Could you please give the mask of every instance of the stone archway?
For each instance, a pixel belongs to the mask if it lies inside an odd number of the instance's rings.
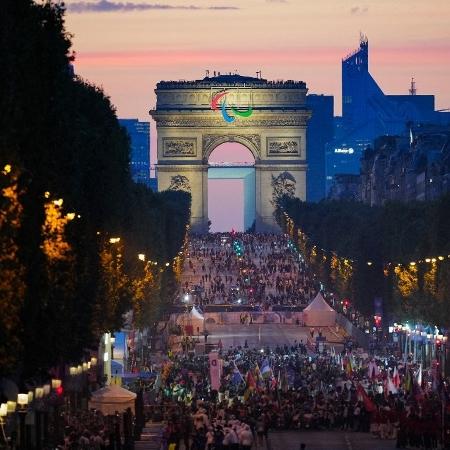
[[[194,232],[206,232],[208,217],[207,205],[208,191],[208,158],[215,147],[226,142],[239,142],[249,149],[255,158],[256,196],[256,231],[280,231],[273,216],[274,208],[274,195],[287,185],[291,194],[306,200],[306,124],[310,114],[305,103],[307,90],[304,82],[273,82],[262,79],[235,75],[224,75],[196,81],[159,82],[156,89],[157,105],[150,113],[156,122],[158,137],[158,161],[157,165],[158,189],[162,191],[174,187],[189,190],[192,196],[191,217],[191,227]],[[219,109],[213,102],[219,96],[226,98]]]
[[[212,152],[220,145],[225,143],[236,142],[241,144],[247,148],[252,154],[255,161],[255,165],[260,162],[260,136],[257,134],[252,135],[240,134],[205,134],[203,137],[203,163],[208,165],[209,158]]]
[[[208,217],[211,222],[210,232],[220,232],[234,230],[239,232],[250,229],[255,225],[256,199],[255,155],[247,146],[235,140],[222,143],[216,142],[212,152],[206,152],[208,167]]]

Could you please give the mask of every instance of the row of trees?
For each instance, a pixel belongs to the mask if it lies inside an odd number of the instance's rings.
[[[118,122],[114,108],[101,89],[73,75],[70,36],[64,28],[64,7],[47,1],[37,4],[30,0],[4,0],[0,17],[0,59],[2,78],[0,103],[0,271],[0,374],[25,378],[47,370],[57,364],[78,360],[84,348],[95,346],[101,332],[118,329],[122,324],[124,312],[133,309],[135,323],[141,327],[153,324],[163,312],[174,291],[176,267],[187,231],[190,212],[190,195],[182,191],[158,193],[132,182],[129,170],[129,138]]]
[[[351,202],[325,201],[318,203],[307,203],[295,198],[285,196],[278,202],[277,221],[292,238],[309,261],[318,278],[324,282],[327,288],[342,298],[348,297],[365,314],[374,314],[374,299],[382,299],[384,316],[394,320],[409,319],[426,321],[446,326],[450,325],[450,231],[450,195],[433,202],[389,203],[382,207],[371,207],[361,203]]]

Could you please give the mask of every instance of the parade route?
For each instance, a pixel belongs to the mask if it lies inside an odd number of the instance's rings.
[[[299,450],[301,442],[307,445],[305,450],[389,450],[397,448],[395,440],[383,440],[377,439],[368,433],[337,431],[283,431],[281,432],[273,432],[270,437],[270,450]]]
[[[293,345],[295,342],[307,344],[307,340],[311,338],[309,328],[294,325],[278,324],[254,324],[250,325],[230,324],[225,325],[207,325],[208,339],[208,343],[215,344],[221,339],[224,348],[240,346],[244,346],[246,341],[249,347],[262,348],[268,347],[273,348],[286,345]],[[324,327],[315,329],[317,334],[320,330],[327,341],[332,341],[336,339],[335,333]],[[341,343],[332,344],[338,349],[342,347]]]

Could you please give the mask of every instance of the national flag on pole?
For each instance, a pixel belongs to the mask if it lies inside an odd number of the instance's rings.
[[[351,359],[348,357],[346,357],[345,370],[345,371],[348,376],[352,375],[352,368]]]
[[[270,378],[272,374],[272,370],[270,367],[270,366],[269,362],[267,358],[265,358],[262,363],[261,370],[261,374],[264,380],[266,380]]]
[[[394,368],[392,380],[396,388],[399,388],[400,386],[400,378],[397,367],[396,365]]]
[[[233,361],[234,366],[233,373],[231,377],[231,383],[236,385],[241,383],[241,382],[245,383],[245,381],[237,366],[236,367],[236,363]]]
[[[361,384],[357,384],[357,391],[358,395],[362,400],[365,408],[368,413],[376,411],[376,406],[367,394]]]
[[[384,384],[384,392],[385,396],[389,395],[389,393],[396,394],[398,393],[397,387],[395,385],[391,377],[390,378],[390,374],[389,369]]]
[[[263,377],[262,377],[260,369],[258,364],[256,362],[256,366],[254,371],[255,373],[256,380],[257,382],[259,381],[263,381]]]
[[[252,370],[248,370],[246,376],[246,381],[247,389],[249,389],[251,391],[255,389],[256,387],[256,381],[251,371]]]

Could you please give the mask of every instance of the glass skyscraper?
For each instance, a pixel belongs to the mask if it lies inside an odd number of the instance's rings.
[[[130,167],[133,180],[137,183],[142,183],[150,186],[150,122],[142,122],[137,119],[119,119],[119,123],[124,127],[125,127],[129,135],[131,144]]]

